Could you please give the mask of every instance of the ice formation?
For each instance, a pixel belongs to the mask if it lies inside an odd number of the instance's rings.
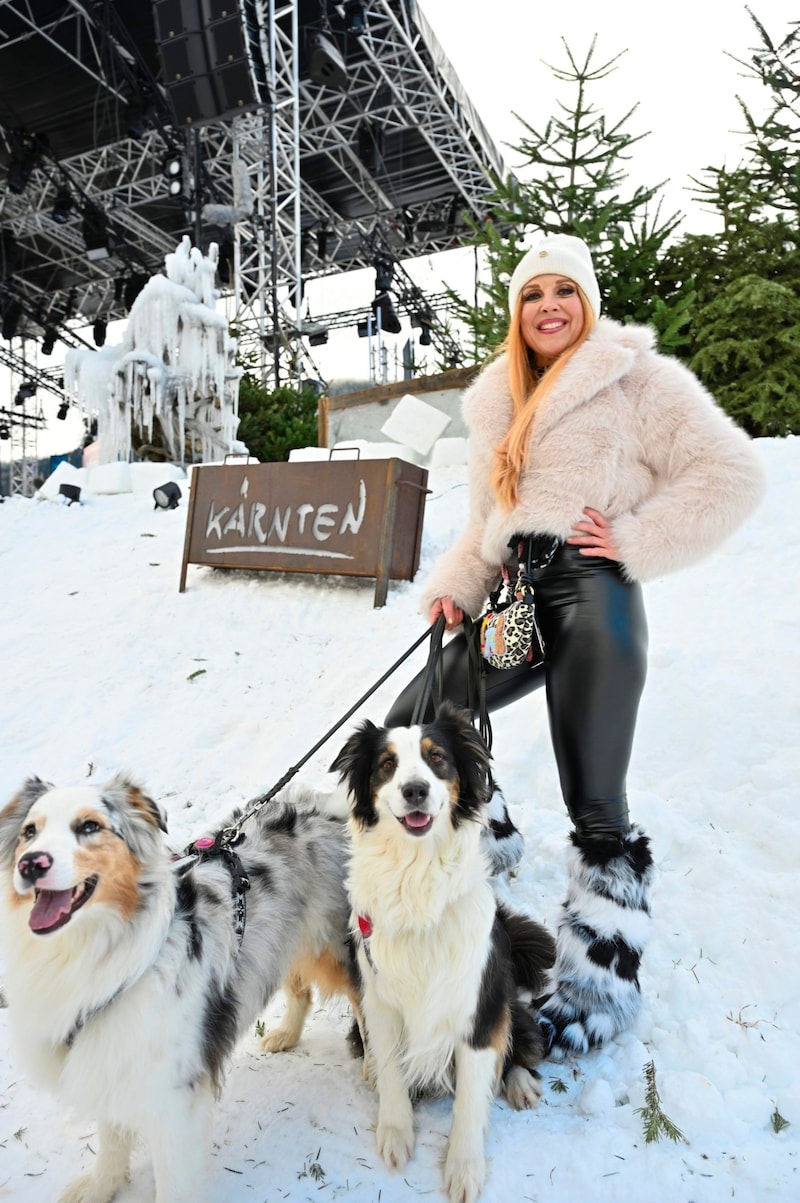
[[[167,456],[178,464],[217,461],[230,452],[247,452],[236,439],[238,424],[238,388],[242,370],[234,365],[236,342],[229,334],[225,317],[216,310],[218,294],[214,284],[219,248],[213,242],[206,257],[185,236],[174,252],[165,256],[165,273],[150,277],[131,307],[122,343],[96,351],[70,349],[65,360],[65,387],[89,417],[97,416],[99,463],[132,459],[132,427],[136,425],[145,441],[152,442],[157,417]]]

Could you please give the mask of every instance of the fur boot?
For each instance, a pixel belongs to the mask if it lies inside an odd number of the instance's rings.
[[[640,1005],[639,964],[650,930],[650,897],[654,871],[648,837],[636,826],[628,834],[604,839],[581,839],[573,832],[568,890],[557,932],[556,961],[550,973],[550,991],[533,1003],[553,1060],[599,1047],[630,1025]]]

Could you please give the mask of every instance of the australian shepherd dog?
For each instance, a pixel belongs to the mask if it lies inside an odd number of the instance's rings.
[[[525,991],[537,994],[555,957],[554,939],[542,926],[498,903],[492,884],[492,866],[482,834],[488,823],[487,806],[493,789],[489,751],[467,715],[445,703],[428,725],[386,729],[366,721],[352,735],[331,766],[350,793],[351,856],[347,879],[362,982],[362,1010],[369,1068],[378,1092],[377,1145],[388,1166],[402,1168],[412,1154],[414,1143],[412,1099],[416,1092],[453,1092],[453,1118],[444,1168],[445,1188],[452,1203],[473,1203],[485,1181],[484,1141],[492,1099],[502,1084],[509,1104],[518,1109],[535,1106],[542,1093],[537,1067],[545,1052],[539,1026],[524,1000]]]
[[[324,994],[345,993],[358,1009],[357,975],[349,932],[349,910],[344,886],[347,832],[343,822],[275,801],[244,821],[230,856],[208,855],[177,862],[164,841],[165,819],[158,805],[131,781],[119,777],[107,784],[57,788],[33,777],[0,814],[0,886],[7,951],[6,989],[12,1029],[21,1059],[38,1082],[53,1089],[64,1102],[97,1120],[99,1146],[92,1172],[74,1182],[61,1197],[64,1203],[108,1203],[127,1179],[133,1137],[142,1136],[153,1158],[156,1203],[199,1203],[207,1197],[207,1162],[214,1103],[233,1047],[283,983],[290,1001],[283,1027],[265,1038],[266,1049],[288,1048],[298,1039],[310,1002],[312,980]]]

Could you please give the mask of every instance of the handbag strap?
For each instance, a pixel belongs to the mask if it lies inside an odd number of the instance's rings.
[[[480,624],[465,616],[464,625],[467,648],[467,686],[469,711],[474,716],[477,712],[479,733],[491,752],[493,733],[486,698],[486,662],[480,652]]]
[[[434,682],[436,687],[435,705],[441,702],[444,696],[442,659],[443,653],[442,640],[446,622],[444,614],[440,614],[431,628],[429,652],[422,682],[419,689],[410,721],[410,725],[416,725],[422,722],[429,703],[434,694]]]

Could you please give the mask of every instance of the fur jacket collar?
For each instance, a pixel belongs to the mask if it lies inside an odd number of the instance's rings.
[[[762,497],[764,482],[759,458],[748,436],[723,412],[693,374],[677,360],[655,352],[652,330],[603,319],[565,368],[534,425],[526,465],[520,479],[518,504],[511,510],[501,509],[490,487],[494,451],[506,433],[513,413],[505,354],[490,362],[467,391],[461,404],[470,435],[468,525],[454,546],[440,558],[424,587],[423,608],[426,614],[434,598],[449,595],[467,614],[476,615],[497,579],[511,539],[517,533],[538,532],[568,538],[587,504],[609,517],[627,578],[644,581],[690,564],[713,551],[746,517]]]

